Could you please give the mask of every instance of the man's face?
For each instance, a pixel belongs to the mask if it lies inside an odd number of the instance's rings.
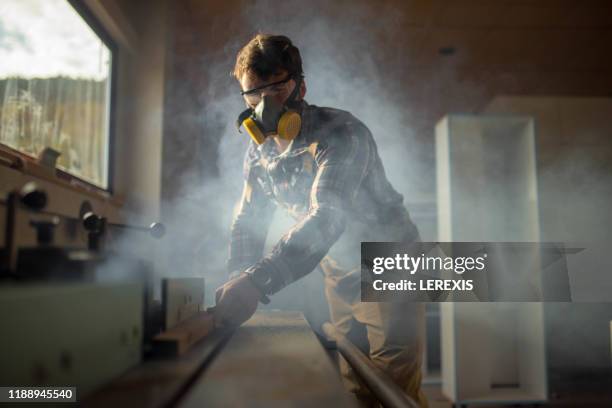
[[[264,80],[249,71],[245,72],[240,80],[241,87],[243,91],[259,88],[261,88],[255,92],[243,95],[243,97],[248,107],[254,109],[261,100],[264,94],[273,98],[282,106],[293,91],[296,85],[295,80],[291,79],[285,82],[281,82],[288,78],[288,73],[285,69],[275,74]],[[299,100],[303,96],[303,92],[300,92]],[[265,85],[272,84],[268,86]]]

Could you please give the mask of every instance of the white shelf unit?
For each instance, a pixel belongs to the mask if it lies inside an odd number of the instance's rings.
[[[524,116],[478,115],[448,115],[440,120],[436,127],[436,145],[439,242],[539,242],[539,233],[534,120]],[[494,303],[450,302],[441,304],[441,351],[442,391],[453,403],[460,405],[505,403],[514,404],[543,402],[547,400],[547,384],[543,308],[541,303]]]

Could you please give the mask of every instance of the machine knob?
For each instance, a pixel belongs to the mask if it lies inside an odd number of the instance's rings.
[[[90,232],[99,232],[103,229],[104,223],[104,218],[101,217],[92,212],[88,212],[83,215],[82,220],[82,224],[85,229]]]
[[[156,238],[160,238],[164,236],[166,232],[166,229],[163,223],[152,223],[149,227],[149,232],[152,237]]]
[[[47,204],[48,198],[46,192],[38,187],[35,182],[27,182],[21,189],[19,193],[21,204],[28,208],[32,210],[38,211],[43,209]]]

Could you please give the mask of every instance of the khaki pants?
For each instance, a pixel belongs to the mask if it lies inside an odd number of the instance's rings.
[[[358,269],[348,271],[341,269],[335,261],[328,256],[324,258],[320,265],[325,277],[325,288],[332,322],[338,331],[344,335],[367,355],[379,367],[385,372],[411,397],[422,407],[429,406],[421,389],[421,371],[423,346],[420,335],[424,329],[424,305],[419,303],[362,302],[359,295],[360,273]],[[346,361],[340,356],[340,369],[345,385],[366,406],[376,406],[376,400],[367,389],[358,379]]]

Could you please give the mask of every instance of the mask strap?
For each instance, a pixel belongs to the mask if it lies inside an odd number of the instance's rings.
[[[294,89],[287,99],[287,101],[285,104],[289,107],[291,107],[291,105],[296,105],[297,103],[296,99],[300,91],[301,84],[303,80],[303,75],[301,74],[294,74],[293,76],[295,80],[296,84],[295,88]]]

